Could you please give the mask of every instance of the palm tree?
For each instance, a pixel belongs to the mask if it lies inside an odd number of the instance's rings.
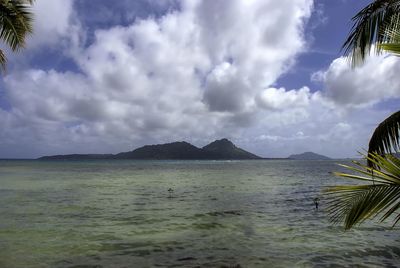
[[[10,47],[12,51],[16,52],[23,48],[25,44],[25,39],[28,34],[32,32],[32,20],[33,22],[32,14],[29,7],[33,4],[33,0],[0,0],[0,38]],[[4,71],[6,65],[7,59],[3,50],[0,49],[0,64]]]
[[[331,187],[327,189],[327,210],[331,217],[331,221],[335,223],[344,222],[346,229],[349,229],[356,224],[361,223],[367,219],[381,215],[380,220],[383,221],[394,216],[394,222],[393,227],[400,219],[400,214],[396,213],[400,206],[400,159],[390,154],[383,156],[373,153],[364,157],[375,164],[379,169],[367,165],[353,160],[355,167],[346,165],[340,165],[359,174],[335,173],[336,175],[357,180],[370,182],[369,184],[353,185],[348,185]]]
[[[400,56],[400,0],[376,0],[364,8],[352,18],[354,23],[350,33],[343,46],[344,54],[348,56],[353,66],[359,65],[364,62],[368,55],[372,52],[379,54],[383,51],[389,52],[396,56]],[[368,150],[370,153],[374,152],[380,154],[391,153],[392,150],[397,151],[400,149],[399,144],[400,111],[398,111],[379,124],[371,137]],[[369,166],[374,164],[370,161],[368,161]]]
[[[380,123],[373,133],[369,143],[368,152],[364,157],[367,161],[367,165],[354,161],[355,167],[344,165],[342,166],[362,175],[335,173],[339,176],[370,182],[366,185],[347,185],[328,188],[328,212],[331,216],[331,220],[336,223],[344,221],[346,230],[370,218],[381,215],[381,222],[395,215],[394,226],[400,219],[400,214],[396,214],[400,207],[400,160],[392,155],[392,151],[400,151],[400,110]],[[342,48],[350,60],[353,67],[363,63],[371,52],[378,54],[385,51],[400,57],[400,0],[375,0],[353,17],[353,26]]]
[[[395,35],[393,34],[399,31],[399,22],[400,0],[376,0],[364,8],[352,18],[353,22],[353,26],[348,37],[343,45],[344,54],[350,57],[351,61],[355,65],[362,63],[373,49],[377,54],[386,47],[382,46],[383,45],[393,43]],[[393,51],[397,54],[399,50]]]

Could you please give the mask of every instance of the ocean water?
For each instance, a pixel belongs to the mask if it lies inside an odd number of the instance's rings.
[[[400,267],[400,228],[389,228],[390,224],[379,224],[371,222],[345,232],[341,226],[333,226],[324,212],[324,197],[319,194],[324,186],[345,183],[343,179],[333,177],[330,172],[341,170],[333,161],[275,161],[82,161],[76,162],[0,161],[0,267],[219,267]],[[320,196],[320,211],[314,209],[313,198]]]

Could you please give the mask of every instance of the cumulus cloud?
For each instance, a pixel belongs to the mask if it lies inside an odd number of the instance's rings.
[[[291,90],[287,91],[283,88],[268,88],[264,90],[258,95],[256,99],[259,106],[265,109],[276,110],[281,110],[290,108],[305,107],[309,105],[311,98],[318,98],[319,94],[317,93],[311,94],[309,87],[304,87],[297,90]]]
[[[226,0],[222,1],[167,1],[175,6],[171,9],[154,1],[147,1],[149,5],[157,4],[158,16],[139,16],[132,20],[124,13],[125,25],[105,24],[93,31],[93,36],[85,41],[87,23],[76,9],[84,2],[37,0],[37,14],[45,14],[38,19],[31,51],[50,48],[58,50],[77,67],[67,71],[29,66],[10,72],[3,80],[6,99],[10,108],[0,107],[0,157],[26,157],[62,153],[103,153],[125,151],[144,144],[186,140],[202,146],[214,138],[231,137],[237,144],[260,155],[285,157],[291,154],[310,150],[332,156],[349,156],[365,145],[371,128],[389,113],[385,110],[365,110],[361,108],[350,113],[343,112],[340,107],[360,107],[398,96],[397,78],[398,64],[394,58],[376,57],[359,69],[351,70],[344,58],[335,60],[328,69],[313,76],[323,84],[323,91],[314,91],[305,86],[290,90],[275,85],[276,81],[293,66],[296,56],[305,50],[304,26],[314,5],[311,0],[253,1]],[[119,5],[129,5],[130,1],[123,1]],[[384,94],[373,89],[384,88]],[[148,10],[142,14],[151,14]]]
[[[251,128],[251,132],[246,133],[244,136],[254,138],[244,141],[252,152],[259,152],[266,156],[281,157],[286,157],[291,154],[309,151],[324,154],[331,157],[357,157],[357,151],[364,149],[368,144],[368,140],[373,130],[377,124],[387,116],[390,112],[386,110],[370,109],[359,109],[346,113],[341,112],[338,107],[331,104],[330,102],[315,98],[310,98],[309,105],[302,107],[296,107],[279,110],[268,110],[264,113],[260,113],[257,123]]]
[[[350,107],[369,106],[388,99],[400,97],[400,78],[398,74],[400,71],[400,62],[397,57],[384,55],[372,56],[368,58],[364,64],[356,68],[352,69],[347,59],[343,57],[337,59],[333,61],[327,70],[318,72],[313,75],[314,80],[322,82],[324,87],[324,94],[330,99],[334,101],[337,105]]]
[[[58,149],[58,153],[91,151],[96,152],[127,150],[136,145],[182,139],[197,141],[201,145],[213,138],[224,136],[236,137],[257,118],[256,97],[262,89],[272,84],[287,70],[292,66],[295,56],[304,50],[303,27],[310,15],[313,4],[311,0],[256,1],[181,1],[179,9],[173,9],[161,16],[137,19],[128,25],[95,30],[93,40],[88,44],[79,41],[79,37],[86,35],[80,24],[72,0],[54,1],[39,0],[35,8],[40,17],[36,23],[36,36],[31,42],[32,46],[44,47],[58,44],[77,66],[80,71],[59,71],[28,68],[12,72],[4,80],[7,98],[12,109],[2,112],[1,116],[8,118],[3,129],[24,120],[25,127],[21,131],[30,131],[31,143],[38,144],[41,140],[53,144],[45,146],[50,154]],[[3,142],[3,152],[11,151]],[[40,153],[36,149],[31,149],[32,156]]]
[[[50,46],[54,45],[63,38],[71,39],[71,31],[73,31],[74,25],[73,21],[74,17],[73,4],[73,0],[59,0],[55,1],[51,0],[39,0],[34,3],[32,12],[35,14],[34,25],[33,24],[34,33],[28,41],[28,48],[32,48],[44,45]]]
[[[194,9],[198,15],[197,20],[201,26],[200,36],[203,47],[210,58],[211,66],[202,73],[206,80],[204,101],[213,110],[242,111],[250,109],[254,101],[254,96],[261,89],[274,83],[280,75],[290,68],[296,55],[304,49],[304,43],[303,32],[304,20],[310,16],[312,1],[285,1],[281,2],[271,1],[244,3],[240,1],[231,1],[227,7],[223,1],[204,1]]]
[[[225,62],[215,67],[207,77],[207,85],[204,94],[203,100],[208,106],[211,111],[223,111],[232,112],[243,111],[246,107],[246,100],[251,87],[239,76],[237,68],[228,62]]]

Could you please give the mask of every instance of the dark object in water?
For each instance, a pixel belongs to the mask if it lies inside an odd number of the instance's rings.
[[[218,211],[206,213],[209,215],[212,216],[219,216],[236,215],[242,215],[242,212],[240,211],[232,210],[229,210],[225,211]]]
[[[168,189],[169,194],[169,198],[172,198],[172,193],[175,191],[171,188]]]
[[[314,199],[315,209],[318,210],[319,204],[319,200],[321,200],[317,197],[315,198]]]
[[[231,265],[227,266],[226,265],[222,265],[221,268],[241,268],[243,267],[239,264],[236,264],[232,266]]]
[[[186,257],[178,259],[178,261],[192,261],[197,259],[193,257]]]

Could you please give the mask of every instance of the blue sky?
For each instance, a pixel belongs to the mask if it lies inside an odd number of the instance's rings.
[[[52,154],[85,153],[114,153],[131,150],[142,145],[185,140],[201,147],[215,139],[226,137],[245,149],[265,157],[285,157],[291,154],[312,151],[334,157],[352,157],[366,147],[373,128],[387,116],[398,109],[400,93],[400,63],[396,57],[385,55],[371,56],[363,66],[352,69],[339,50],[351,26],[351,17],[370,1],[342,0],[254,0],[250,1],[230,0],[167,0],[163,1],[149,0],[131,1],[37,0],[33,9],[35,16],[34,33],[28,40],[26,49],[16,55],[8,53],[9,63],[7,73],[2,75],[0,83],[0,158],[29,158]]]
[[[307,41],[310,47],[306,52],[299,55],[298,62],[295,68],[286,75],[284,75],[278,80],[278,84],[290,88],[296,88],[300,84],[310,84],[316,87],[319,85],[313,85],[310,74],[325,68],[335,59],[342,55],[341,47],[352,25],[351,18],[360,10],[372,1],[342,0],[320,0],[314,2],[314,11],[306,27],[305,33]]]

